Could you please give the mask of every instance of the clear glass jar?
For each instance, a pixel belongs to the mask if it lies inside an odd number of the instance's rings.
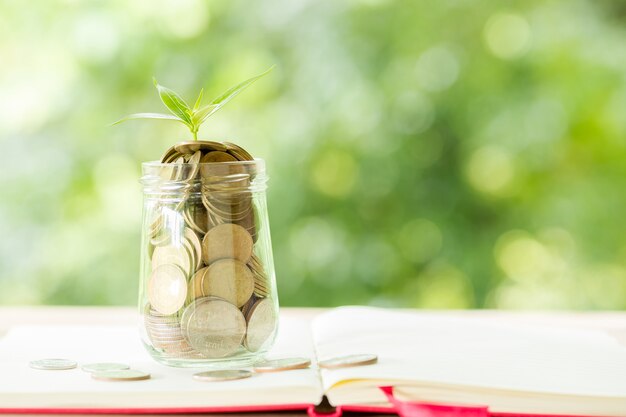
[[[245,366],[261,359],[274,342],[278,323],[278,303],[265,193],[267,180],[264,160],[200,163],[144,163],[141,181],[144,187],[139,308],[142,318],[141,333],[144,346],[157,361],[170,366],[208,366],[225,367]]]

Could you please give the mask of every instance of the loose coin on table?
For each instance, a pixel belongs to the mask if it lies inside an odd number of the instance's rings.
[[[378,359],[377,355],[371,354],[355,354],[351,355],[342,356],[331,358],[318,362],[319,367],[328,369],[332,369],[348,367],[360,366],[374,364],[376,363]]]
[[[216,370],[212,371],[199,372],[193,375],[193,378],[200,381],[210,382],[214,382],[234,380],[247,378],[251,376],[252,372],[245,370]]]
[[[277,372],[290,370],[303,369],[307,368],[311,365],[311,361],[307,358],[296,357],[292,358],[284,358],[267,360],[257,363],[253,366],[254,371],[259,372]]]
[[[114,370],[98,372],[91,373],[93,379],[104,381],[136,381],[150,379],[150,375],[151,374],[137,370],[126,369],[128,370]]]
[[[89,364],[81,365],[81,369],[86,372],[92,373],[97,372],[109,371],[118,370],[125,370],[130,369],[130,366],[120,363],[93,363]]]
[[[29,364],[31,368],[35,369],[44,370],[66,370],[73,369],[77,367],[77,362],[72,360],[55,358],[45,359],[31,361]]]

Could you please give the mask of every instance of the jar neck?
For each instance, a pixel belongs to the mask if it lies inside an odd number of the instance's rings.
[[[144,194],[155,194],[173,196],[183,194],[187,195],[192,194],[215,193],[220,194],[257,193],[266,191],[268,178],[265,173],[265,165],[263,160],[258,159],[254,161],[244,161],[220,163],[177,164],[169,163],[149,162],[142,164],[143,174],[140,181],[144,188]]]

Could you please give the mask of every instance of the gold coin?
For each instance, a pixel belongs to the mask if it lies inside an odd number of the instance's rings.
[[[198,151],[208,152],[215,151],[226,151],[227,149],[225,145],[221,143],[212,141],[197,141],[184,141],[177,144],[173,146],[174,150],[182,154],[190,154],[194,153]]]
[[[182,181],[184,176],[184,165],[186,161],[185,160],[184,156],[180,155],[176,160],[171,163],[172,165],[172,174],[170,178],[170,179],[174,181]]]
[[[202,291],[204,295],[219,297],[239,307],[243,306],[250,298],[254,290],[254,280],[251,270],[243,263],[234,259],[222,259],[211,264],[202,279]]]
[[[188,287],[188,301],[192,301],[198,298],[206,296],[203,290],[203,284],[204,276],[208,270],[208,266],[200,269],[194,274],[189,282]]]
[[[266,360],[254,364],[253,368],[255,372],[275,372],[308,368],[311,364],[311,360],[307,358],[295,357],[293,358],[285,358]]]
[[[361,366],[373,364],[377,363],[378,358],[377,355],[371,354],[355,354],[351,355],[341,356],[324,360],[318,363],[319,367],[328,369],[332,369],[348,367]]]
[[[237,159],[244,161],[245,160],[252,160],[254,159],[251,154],[249,154],[246,150],[239,146],[233,143],[227,142],[222,143],[224,144],[228,151],[230,153],[237,157]]]
[[[277,317],[275,305],[271,299],[266,298],[257,300],[250,308],[246,316],[247,326],[247,333],[244,342],[245,347],[252,352],[258,351],[275,331],[277,323]]]
[[[256,242],[258,238],[256,223],[256,214],[253,206],[250,203],[250,210],[243,219],[236,221],[235,223],[245,228],[249,233],[253,239],[253,242]]]
[[[255,295],[262,298],[269,296],[270,288],[269,281],[262,264],[260,260],[257,256],[253,254],[250,260],[247,264],[253,274],[254,278],[254,283],[255,287],[254,292]]]
[[[239,348],[246,332],[246,322],[241,312],[233,304],[221,299],[212,297],[198,298],[186,307],[182,314],[181,323],[183,334],[190,346],[208,358],[220,358],[228,356],[236,352]]]
[[[160,246],[156,247],[153,253],[151,261],[152,270],[156,270],[159,266],[164,265],[172,264],[180,267],[186,276],[190,276],[194,265],[194,262],[188,248],[187,249],[183,243],[177,246],[171,245]]]
[[[185,240],[189,242],[191,246],[193,258],[195,262],[195,268],[196,270],[200,268],[202,264],[202,243],[200,239],[197,235],[193,230],[189,228],[185,228],[183,233]]]
[[[197,177],[199,170],[199,165],[202,155],[202,151],[198,151],[191,155],[187,162],[189,171],[187,174],[187,181],[191,181]]]
[[[250,258],[252,254],[253,241],[251,235],[241,226],[235,224],[227,223],[215,227],[209,230],[203,239],[203,260],[207,265],[219,259],[234,258],[246,263]]]
[[[185,303],[187,295],[187,286],[186,275],[178,266],[166,264],[160,266],[153,270],[148,282],[148,298],[152,307],[160,313],[166,315],[176,313]]]
[[[205,154],[202,158],[200,162],[203,163],[228,162],[237,161],[237,159],[231,155],[225,152],[221,151],[213,151]]]
[[[185,221],[190,228],[202,236],[208,231],[208,219],[206,210],[204,205],[196,203],[188,202],[184,207],[183,212],[183,216]]]

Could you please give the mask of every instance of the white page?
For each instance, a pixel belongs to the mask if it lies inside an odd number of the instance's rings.
[[[201,382],[192,379],[192,374],[199,369],[172,368],[158,364],[150,357],[141,344],[138,331],[135,327],[21,326],[12,329],[0,342],[0,408],[17,407],[170,407],[192,407],[285,404],[316,404],[320,401],[322,392],[318,373],[314,368],[280,373],[257,374],[247,379],[214,383]],[[128,382],[110,382],[93,380],[89,374],[79,369],[60,371],[35,370],[29,367],[29,360],[55,357],[72,359],[84,364],[96,362],[119,362],[128,364],[133,368],[151,373],[151,380]],[[268,357],[299,356],[314,357],[308,321],[282,317],[280,322],[279,333],[276,343]]]
[[[376,353],[380,358],[376,365],[321,371],[325,391],[342,381],[361,379],[371,379],[391,381],[411,381],[428,385],[493,388],[525,392],[608,397],[626,400],[626,347],[603,331],[568,329],[517,324],[513,326],[503,321],[479,318],[455,318],[443,315],[413,313],[362,307],[346,307],[336,309],[317,317],[312,324],[314,340],[319,360],[338,355],[358,353]],[[384,396],[374,393],[373,401],[383,400]]]

